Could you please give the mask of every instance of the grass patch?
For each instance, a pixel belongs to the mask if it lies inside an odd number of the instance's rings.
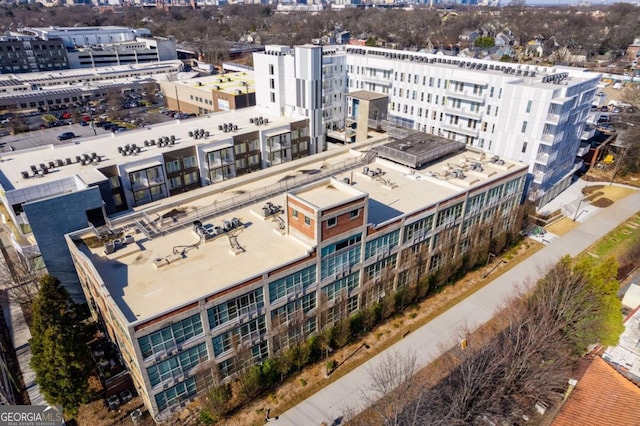
[[[600,240],[591,246],[577,257],[577,261],[587,257],[593,261],[598,258],[600,262],[612,257],[617,257],[622,253],[633,243],[640,239],[640,227],[634,226],[640,219],[640,214],[636,214],[624,222]]]

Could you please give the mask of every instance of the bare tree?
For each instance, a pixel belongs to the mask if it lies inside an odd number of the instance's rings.
[[[611,302],[616,287],[611,277],[615,275],[615,261],[608,261],[594,267],[581,263],[575,266],[567,258],[550,268],[535,285],[523,285],[519,295],[508,303],[495,329],[473,334],[473,345],[456,347],[445,355],[438,365],[448,374],[433,387],[416,386],[412,377],[400,386],[399,380],[406,376],[406,362],[384,360],[372,374],[376,395],[391,394],[382,402],[378,402],[373,409],[383,424],[422,425],[510,424],[519,421],[523,415],[535,416],[534,405],[539,401],[552,405],[561,399],[575,359],[585,350],[588,344],[609,339],[619,332],[616,324],[621,322],[621,316],[616,314],[616,304]]]
[[[380,361],[372,363],[367,369],[371,382],[371,388],[364,392],[364,398],[371,406],[384,425],[400,425],[401,416],[407,405],[411,401],[419,407],[420,403],[419,387],[414,379],[417,371],[417,355],[413,352],[404,353],[396,351],[388,351],[381,355]]]
[[[33,302],[38,292],[38,280],[45,274],[44,266],[40,266],[39,258],[27,258],[13,249],[2,246],[0,249],[2,253],[3,260],[0,264],[0,289],[5,291],[10,301],[17,303],[24,308],[28,309]]]

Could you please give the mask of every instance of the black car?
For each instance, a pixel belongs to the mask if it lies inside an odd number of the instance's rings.
[[[58,136],[58,140],[61,141],[72,139],[76,137],[78,137],[72,132],[64,132]]]

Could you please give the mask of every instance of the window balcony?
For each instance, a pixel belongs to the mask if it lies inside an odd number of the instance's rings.
[[[451,88],[446,90],[446,96],[450,98],[454,98],[483,103],[484,103],[487,95],[481,92],[479,93],[474,93],[473,90],[456,91]]]
[[[547,165],[549,164],[549,161],[550,157],[548,153],[539,153],[536,157],[535,162],[540,164]]]
[[[465,125],[457,124],[442,123],[442,129],[444,130],[451,131],[462,134],[474,137],[479,137],[479,129],[470,128]]]
[[[442,109],[446,114],[455,116],[459,116],[467,118],[475,119],[476,120],[481,121],[483,116],[482,112],[478,111],[478,112],[471,111],[463,108],[457,109],[449,107],[446,107]]]
[[[590,139],[594,137],[595,136],[596,128],[594,127],[585,127],[581,134],[581,140],[583,140],[585,141]]]
[[[557,124],[561,121],[560,120],[561,116],[557,114],[548,114],[545,121],[550,123]]]
[[[584,144],[586,145],[581,145],[578,150],[576,156],[581,157],[582,157],[588,153],[590,149],[590,145],[588,144]]]
[[[383,78],[370,76],[361,76],[362,81],[378,85],[391,86],[391,81],[388,80]]]
[[[556,145],[563,139],[564,133],[565,132],[560,132],[556,134],[543,134],[541,141],[543,145],[551,146],[555,146]]]
[[[288,139],[287,141],[282,143],[280,142],[271,142],[267,144],[266,148],[268,152],[274,152],[281,151],[287,149],[291,147],[291,143]]]
[[[533,175],[534,177],[533,182],[537,184],[543,184],[546,180],[546,173],[542,172],[534,172]]]

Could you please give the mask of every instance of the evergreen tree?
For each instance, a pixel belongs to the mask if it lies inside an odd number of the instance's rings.
[[[40,281],[40,289],[33,305],[33,314],[32,337],[30,343],[32,354],[31,365],[36,374],[36,380],[47,401],[52,404],[60,404],[68,414],[75,415],[80,404],[87,401],[88,391],[88,378],[92,365],[88,347],[85,343],[85,326],[75,320],[74,306],[68,293],[55,277],[46,274]]]

